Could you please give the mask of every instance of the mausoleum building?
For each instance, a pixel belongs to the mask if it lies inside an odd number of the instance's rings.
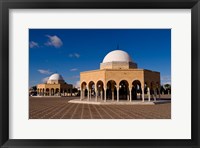
[[[72,84],[68,84],[66,83],[61,75],[57,73],[52,74],[48,79],[47,82],[46,82],[42,84],[38,84],[37,87],[37,92],[38,96],[71,96],[72,92],[72,88],[73,88]]]
[[[114,50],[107,54],[100,65],[100,69],[82,72],[80,74],[80,83],[81,93],[80,100],[86,100],[90,101],[92,99],[98,102],[101,101],[118,101],[116,102],[123,101],[130,101],[139,100],[143,101],[152,99],[156,100],[159,96],[160,80],[160,73],[155,71],[144,69],[138,68],[137,64],[132,59],[127,52],[120,50]]]

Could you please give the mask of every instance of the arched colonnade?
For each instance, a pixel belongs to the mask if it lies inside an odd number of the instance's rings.
[[[38,96],[67,96],[69,93],[71,96],[72,90],[70,89],[66,89],[52,88],[38,88],[37,91]]]
[[[134,80],[131,82],[130,82],[126,80],[122,80],[118,82],[114,81],[115,80],[110,80],[105,83],[101,80],[100,80],[95,83],[94,81],[85,82],[84,80],[81,84],[81,91],[80,100],[82,100],[86,99],[89,101],[93,99],[96,101],[103,101],[104,99],[105,103],[107,100],[120,102],[118,101],[122,100],[126,100],[131,102],[134,100],[142,100],[144,103],[145,99],[145,94],[147,97],[149,102],[153,97],[154,102],[157,98],[161,97],[160,96],[159,91],[160,86],[159,82],[145,82],[142,86],[142,83],[138,80]]]

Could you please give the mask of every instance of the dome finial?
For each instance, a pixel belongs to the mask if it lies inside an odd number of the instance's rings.
[[[117,44],[117,49],[119,49],[119,44]]]

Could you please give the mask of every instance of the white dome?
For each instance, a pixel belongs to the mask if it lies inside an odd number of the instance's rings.
[[[104,57],[103,62],[103,63],[110,62],[114,62],[112,61],[119,62],[133,62],[131,58],[127,52],[120,50],[115,50],[110,52]]]
[[[56,74],[52,74],[49,78],[49,80],[63,80],[62,76],[60,74],[54,73]]]

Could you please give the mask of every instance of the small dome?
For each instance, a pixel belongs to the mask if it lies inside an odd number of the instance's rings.
[[[110,52],[104,57],[103,62],[103,63],[110,62],[114,62],[112,61],[119,62],[133,62],[131,58],[127,52],[120,50],[115,50]]]
[[[63,78],[60,74],[56,73],[54,74],[52,74],[49,78],[48,80],[63,80]]]

